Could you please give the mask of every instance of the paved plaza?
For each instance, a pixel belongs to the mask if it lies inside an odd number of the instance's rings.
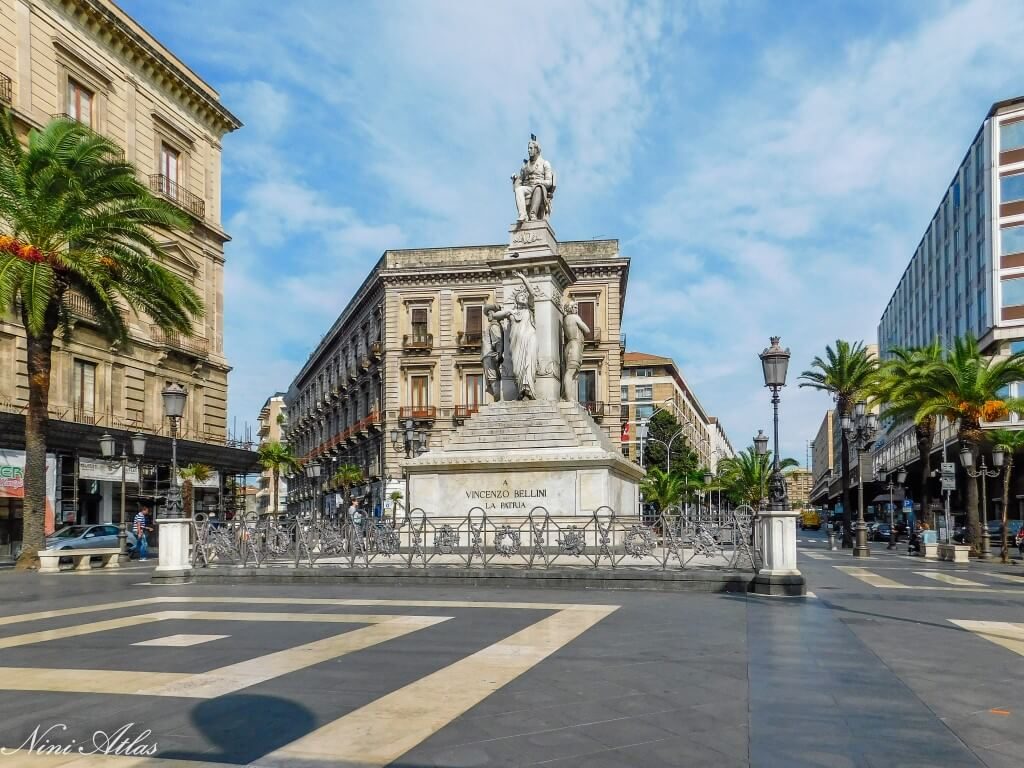
[[[149,586],[150,569],[136,565],[120,573],[1,574],[0,669],[0,766],[190,768],[228,764],[262,766],[720,766],[1020,766],[1024,703],[1019,670],[1024,648],[1024,567],[973,566],[965,571],[883,551],[865,562],[825,549],[821,537],[801,534],[800,557],[813,597],[793,598],[658,592],[254,584]],[[43,754],[48,746],[70,754]]]

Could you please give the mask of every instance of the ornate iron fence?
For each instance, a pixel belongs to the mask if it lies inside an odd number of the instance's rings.
[[[554,516],[541,506],[522,517],[491,517],[478,507],[463,517],[430,516],[416,508],[397,520],[368,518],[358,523],[347,520],[244,519],[226,522],[209,519],[193,520],[192,567],[231,566],[269,567],[273,566],[362,568],[381,567],[404,568],[450,567],[457,568],[639,568],[672,570],[704,567],[756,570],[756,555],[751,542],[752,509],[681,514],[676,509],[643,521],[605,508],[583,517]]]

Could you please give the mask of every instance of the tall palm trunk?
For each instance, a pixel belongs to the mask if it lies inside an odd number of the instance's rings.
[[[934,417],[928,417],[916,426],[917,445],[921,461],[922,470],[921,487],[921,508],[924,521],[930,528],[934,529],[935,521],[930,499],[931,450],[933,442]]]
[[[981,542],[981,530],[979,510],[979,479],[967,476],[967,524],[972,555],[978,555]],[[975,441],[968,437],[962,437],[962,442],[970,451],[973,457],[973,465],[977,467],[980,454],[979,444]]]
[[[55,298],[47,307],[41,332],[38,336],[28,331],[29,325],[26,309],[22,306],[22,320],[26,329],[27,357],[27,369],[29,381],[29,402],[25,426],[25,464],[22,550],[17,561],[17,569],[33,569],[39,566],[38,550],[45,547],[46,494],[46,459],[48,404],[51,374],[53,341],[59,319],[60,294],[55,294]]]
[[[194,493],[192,480],[186,479],[183,483],[183,498],[184,516],[187,518],[192,518]]]
[[[272,470],[272,513],[275,520],[278,515],[278,490],[280,471],[276,466]]]
[[[1013,454],[1012,449],[1006,452],[1005,463],[1005,471],[1003,485],[1002,512],[1001,553],[1001,561],[1004,565],[1009,563],[1008,519],[1008,512],[1011,481],[1011,477],[1013,469]]]

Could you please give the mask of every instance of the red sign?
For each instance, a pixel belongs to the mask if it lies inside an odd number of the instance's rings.
[[[622,425],[621,438],[621,442],[628,442],[630,438],[630,425],[628,421]]]

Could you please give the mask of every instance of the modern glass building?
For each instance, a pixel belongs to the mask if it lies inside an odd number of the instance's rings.
[[[957,337],[970,333],[977,337],[983,351],[994,356],[1024,350],[1024,96],[992,104],[928,225],[878,324],[879,351],[884,360],[894,346],[921,347],[938,337],[947,347]],[[887,424],[888,434],[875,446],[874,466],[912,466],[918,456],[910,424]],[[934,451],[942,452],[944,441],[953,437],[953,426],[941,420]],[[1024,383],[1012,385],[1006,395],[1024,397]],[[1016,416],[1001,426],[1024,426]]]

